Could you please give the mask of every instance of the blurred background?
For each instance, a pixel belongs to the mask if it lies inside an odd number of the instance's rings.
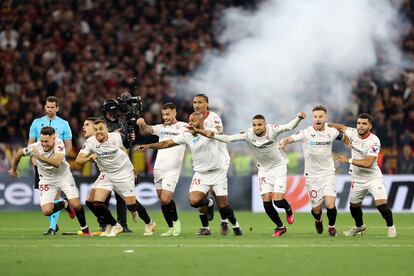
[[[103,100],[119,97],[125,91],[142,98],[145,119],[148,124],[161,123],[160,108],[164,102],[176,103],[179,120],[186,121],[193,110],[192,99],[196,93],[206,93],[210,98],[210,108],[222,116],[226,135],[249,128],[251,117],[258,112],[264,114],[270,123],[287,123],[301,110],[310,115],[313,104],[324,104],[328,107],[329,120],[354,127],[357,114],[367,112],[375,118],[373,133],[380,137],[382,145],[378,163],[386,178],[386,184],[392,204],[397,211],[413,211],[414,185],[414,27],[414,0],[382,1],[337,1],[183,0],[55,1],[49,0],[2,0],[0,10],[0,210],[37,209],[38,199],[32,189],[33,171],[29,158],[22,161],[19,168],[22,179],[12,181],[7,174],[16,151],[27,144],[30,125],[34,119],[43,116],[46,96],[56,96],[61,100],[59,116],[69,122],[73,136],[73,148],[67,157],[83,196],[98,173],[93,163],[80,167],[73,162],[85,139],[82,134],[82,123],[88,116],[99,116]],[[260,211],[260,202],[256,205],[255,161],[245,146],[241,143],[230,146],[231,164],[229,171],[230,194],[236,208]],[[288,148],[289,166],[289,193],[297,209],[309,207],[303,185],[303,157],[300,146]],[[152,185],[152,170],[156,152],[133,152],[132,161],[142,177],[138,196],[148,206],[158,208]],[[191,155],[187,153],[183,164],[181,184],[176,193],[181,208],[186,208],[185,199],[192,172]],[[337,170],[340,210],[346,210],[348,179],[346,166],[339,166]],[[156,136],[143,137],[138,134],[135,145],[158,141]],[[333,151],[351,155],[340,143],[336,143]],[[305,128],[312,123],[308,118],[297,129]],[[364,205],[374,207],[368,197]]]

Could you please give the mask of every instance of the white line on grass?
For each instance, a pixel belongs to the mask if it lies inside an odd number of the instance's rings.
[[[121,247],[152,248],[220,248],[230,247],[237,248],[303,248],[336,247],[352,247],[369,248],[378,247],[383,248],[414,247],[414,244],[298,244],[294,245],[290,244],[112,244],[114,245],[108,244],[55,244],[53,245],[48,245],[48,247],[67,247],[95,247],[100,248],[104,247],[108,248]],[[15,244],[7,245],[2,244],[0,248],[9,248],[32,247],[40,247],[43,245],[25,244],[19,245]]]

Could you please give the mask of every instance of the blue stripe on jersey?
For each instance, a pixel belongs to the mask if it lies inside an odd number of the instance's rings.
[[[40,132],[43,127],[50,126],[54,128],[56,133],[60,139],[64,141],[73,139],[72,138],[72,133],[68,122],[60,117],[56,117],[55,119],[51,120],[46,116],[40,118],[38,118],[33,121],[30,128],[29,134],[29,138],[38,141],[40,140]]]

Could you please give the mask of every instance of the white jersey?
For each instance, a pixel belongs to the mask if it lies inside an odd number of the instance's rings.
[[[266,170],[274,168],[281,165],[287,166],[288,160],[284,152],[279,149],[278,137],[280,133],[294,129],[301,120],[297,117],[289,123],[284,125],[274,125],[268,124],[266,127],[266,132],[264,136],[258,136],[254,133],[253,128],[250,128],[245,132],[238,134],[229,136],[225,135],[215,135],[215,139],[226,143],[236,141],[244,140],[248,145],[255,155],[259,168]]]
[[[357,129],[353,128],[346,128],[345,134],[350,140],[352,144],[352,158],[356,160],[364,159],[368,156],[373,156],[378,157],[380,150],[380,142],[379,138],[375,135],[371,133],[365,139],[359,138]],[[353,165],[350,165],[349,171],[352,175],[352,179],[355,181],[359,181],[363,182],[372,179],[376,177],[381,177],[382,173],[378,165],[376,160],[371,168],[364,168]]]
[[[190,133],[186,132],[182,132],[182,133],[173,139],[174,143],[181,145],[186,144],[188,145],[192,153],[193,165],[193,171],[202,173],[222,168],[227,168],[230,161],[230,158],[227,149],[223,150],[221,146],[223,143],[219,142],[219,141],[207,138],[201,135],[194,136]]]
[[[215,112],[209,111],[207,114],[206,118],[204,118],[204,127],[206,130],[210,130],[214,132],[216,133],[214,134],[223,134],[224,132],[224,127],[221,119]],[[219,143],[219,146],[223,152],[227,153],[228,157],[229,158],[227,147],[225,143]]]
[[[80,152],[88,155],[92,153],[96,154],[97,158],[96,162],[99,169],[101,173],[106,174],[109,179],[114,180],[124,179],[130,175],[131,171],[133,171],[133,166],[126,152],[122,148],[123,144],[121,135],[117,132],[109,132],[107,138],[105,142],[101,143],[97,140],[95,136],[88,138],[84,144]]]
[[[291,136],[294,141],[301,142],[304,154],[305,166],[304,173],[305,177],[323,177],[330,174],[334,174],[335,172],[334,162],[332,156],[332,142],[337,138],[340,133],[337,129],[328,127],[326,124],[324,130],[320,131],[316,130],[312,125],[294,135]]]
[[[181,146],[170,147],[172,148],[162,149],[158,150],[158,151],[154,167],[155,170],[172,171],[172,170],[179,174],[181,169],[182,164],[185,152],[185,145],[179,145]],[[185,130],[187,124],[183,122],[178,121],[171,125],[158,124],[152,127],[154,134],[159,137],[159,142],[172,139],[176,137]]]
[[[70,174],[70,167],[68,163],[65,158],[65,150],[63,141],[56,137],[54,143],[54,148],[47,152],[44,151],[40,141],[29,145],[22,150],[24,155],[34,156],[32,150],[35,147],[39,153],[43,156],[48,158],[52,158],[56,154],[63,154],[63,159],[59,167],[55,167],[41,160],[37,159],[37,166],[40,180],[47,182],[55,182],[60,180],[64,176],[68,173]]]

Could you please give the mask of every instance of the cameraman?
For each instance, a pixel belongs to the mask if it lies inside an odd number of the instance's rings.
[[[118,117],[118,102],[114,99],[105,100],[101,108],[102,117],[97,118],[104,120],[107,126],[109,132],[118,131],[121,135],[123,140],[123,144],[126,149],[129,149],[130,145],[135,139],[135,134],[131,132],[128,136],[128,131],[126,126],[124,122]],[[132,231],[128,228],[127,224],[126,211],[127,210],[125,202],[119,194],[115,193],[117,214],[117,218],[118,222],[122,225],[124,233],[132,233]],[[101,228],[105,228],[106,224],[98,217],[98,222]],[[106,203],[109,207],[109,202],[111,197],[111,193],[106,200]]]

